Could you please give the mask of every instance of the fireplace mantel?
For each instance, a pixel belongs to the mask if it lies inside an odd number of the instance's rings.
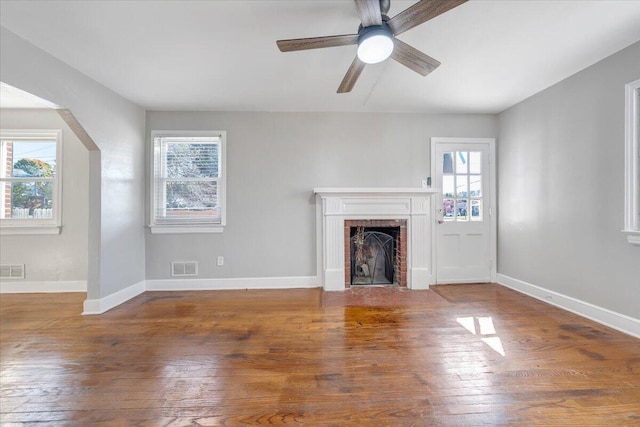
[[[401,196],[412,196],[429,195],[437,192],[436,190],[429,188],[421,188],[405,187],[397,188],[381,187],[383,188],[367,187],[362,188],[354,187],[349,187],[347,188],[315,188],[314,193],[322,197],[362,196],[368,197],[377,195],[382,196],[396,197]]]
[[[396,219],[407,220],[407,287],[411,289],[428,289],[431,280],[431,197],[436,191],[429,188],[315,188],[317,211],[317,246],[318,276],[320,283],[326,291],[343,291],[345,287],[345,277],[344,220]]]

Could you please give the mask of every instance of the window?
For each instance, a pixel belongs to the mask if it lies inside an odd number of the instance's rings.
[[[61,227],[61,162],[62,130],[0,130],[0,217],[1,221],[0,230],[2,234],[59,234]]]
[[[443,221],[483,221],[482,164],[482,151],[456,151],[443,153],[443,165],[442,184],[443,204],[442,209]]]
[[[222,232],[225,225],[225,147],[226,133],[222,131],[153,131],[152,135],[153,149],[151,219],[151,233],[183,233]]]
[[[640,245],[640,132],[640,79],[626,85],[625,108],[626,112],[625,119],[625,227],[623,231],[627,236],[629,243],[636,245]]]

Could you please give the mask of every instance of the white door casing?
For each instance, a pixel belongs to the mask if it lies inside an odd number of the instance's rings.
[[[433,177],[433,188],[439,192],[434,202],[433,221],[434,236],[432,253],[435,284],[489,282],[496,280],[496,235],[495,138],[431,138],[431,169]]]

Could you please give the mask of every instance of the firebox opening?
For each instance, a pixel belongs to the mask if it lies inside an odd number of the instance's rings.
[[[395,284],[399,282],[397,276],[399,260],[398,251],[398,239],[400,235],[400,227],[374,227],[356,226],[350,228],[350,253],[351,275],[351,285],[382,285]]]

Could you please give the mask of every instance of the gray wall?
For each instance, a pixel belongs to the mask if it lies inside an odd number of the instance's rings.
[[[58,235],[38,235],[20,236],[8,235],[0,237],[0,264],[26,264],[26,281],[81,281],[87,279],[88,207],[89,152],[55,110],[35,109],[1,109],[0,114],[0,129],[62,129],[62,233]]]
[[[499,273],[633,317],[640,318],[640,247],[631,246],[620,231],[623,227],[624,185],[624,85],[640,77],[640,42],[627,48],[499,114],[498,167],[499,220],[498,234],[498,269]]]
[[[147,146],[151,145],[149,135],[152,130],[227,130],[227,208],[228,226],[222,234],[146,235],[146,279],[166,279],[170,277],[170,262],[177,260],[194,260],[199,262],[199,278],[287,277],[316,275],[314,187],[419,187],[422,179],[429,176],[429,138],[433,136],[492,137],[497,136],[496,115],[349,114],[327,113],[227,113],[205,112],[147,112]],[[216,256],[225,256],[225,266],[215,267]]]
[[[89,244],[88,299],[95,299],[104,297],[144,280],[144,193],[144,138],[145,114],[144,110],[4,28],[0,28],[0,81],[38,96],[70,110],[101,150],[90,154],[90,196],[93,201],[89,207],[90,240]]]

